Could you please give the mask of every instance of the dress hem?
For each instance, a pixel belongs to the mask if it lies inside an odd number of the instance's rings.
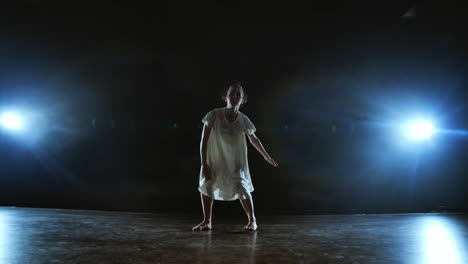
[[[240,200],[242,199],[238,197],[234,199],[218,199],[214,198],[205,192],[203,191],[199,188],[198,187],[199,192],[209,197],[214,200],[219,201],[231,201]],[[253,190],[248,193],[250,194],[254,191]]]

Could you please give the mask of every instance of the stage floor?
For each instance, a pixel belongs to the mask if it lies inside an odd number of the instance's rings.
[[[69,263],[94,263],[98,264],[117,263],[332,263],[402,263],[415,264],[430,263],[457,264],[468,263],[468,219],[466,215],[458,214],[408,214],[356,215],[276,216],[258,216],[259,231],[245,233],[242,229],[246,223],[245,219],[240,217],[235,219],[214,215],[213,231],[203,232],[192,232],[190,228],[200,222],[201,215],[173,215],[77,210],[0,207],[0,264]]]

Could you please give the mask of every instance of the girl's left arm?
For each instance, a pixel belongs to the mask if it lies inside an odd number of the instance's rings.
[[[251,144],[253,145],[264,158],[265,160],[273,166],[276,167],[278,166],[277,162],[272,159],[268,154],[261,143],[261,142],[257,136],[254,133],[250,135],[247,135]]]

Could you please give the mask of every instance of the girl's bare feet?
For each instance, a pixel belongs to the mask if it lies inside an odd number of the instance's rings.
[[[256,223],[256,221],[251,221],[253,222],[249,222],[244,228],[244,230],[253,231],[257,230],[257,226],[258,227]]]
[[[212,228],[211,222],[205,221],[202,222],[198,225],[192,228],[192,231],[204,231],[211,230]]]

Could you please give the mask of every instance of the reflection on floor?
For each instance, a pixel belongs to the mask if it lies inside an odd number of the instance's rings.
[[[226,218],[215,218],[213,230],[205,232],[192,232],[190,228],[200,221],[200,217],[190,216],[116,212],[0,207],[0,264],[47,263],[258,263],[418,263],[443,264],[468,263],[468,219],[466,215],[456,214],[333,215],[307,216],[263,216],[258,219],[259,230],[255,232],[244,232],[242,228],[245,223]]]

